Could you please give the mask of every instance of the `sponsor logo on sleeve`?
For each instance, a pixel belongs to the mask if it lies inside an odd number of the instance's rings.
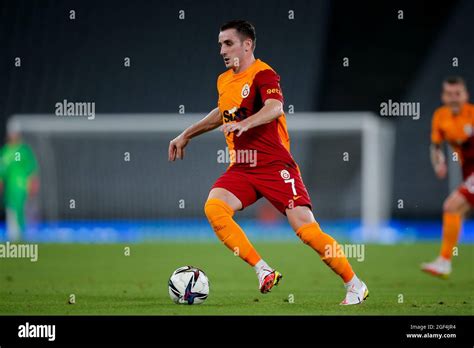
[[[281,96],[281,92],[279,88],[272,88],[270,89],[271,88],[267,89],[266,93],[269,94],[280,94]]]

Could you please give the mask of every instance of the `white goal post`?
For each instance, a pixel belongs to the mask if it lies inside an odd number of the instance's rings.
[[[392,167],[394,159],[394,127],[387,121],[370,112],[302,112],[287,115],[287,121],[290,137],[294,137],[291,132],[312,132],[316,138],[319,133],[332,134],[349,133],[358,133],[361,137],[361,152],[362,156],[361,171],[361,217],[363,225],[362,238],[367,241],[380,241],[381,225],[389,219],[392,203]],[[97,114],[94,119],[90,120],[85,116],[57,116],[50,114],[28,114],[14,115],[8,120],[7,129],[15,129],[21,132],[46,133],[51,134],[73,132],[85,132],[90,133],[99,132],[112,133],[117,132],[138,133],[142,132],[177,133],[205,115],[196,113],[176,114],[163,113],[159,114]]]

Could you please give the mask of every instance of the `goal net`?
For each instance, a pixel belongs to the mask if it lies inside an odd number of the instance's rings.
[[[142,229],[154,221],[177,223],[184,237],[193,237],[193,231],[185,231],[184,221],[204,220],[203,206],[211,186],[228,165],[221,155],[227,151],[224,137],[218,129],[191,140],[186,150],[185,159],[174,163],[168,162],[168,142],[185,128],[201,118],[203,114],[99,114],[92,120],[82,117],[60,117],[53,115],[13,115],[9,121],[9,128],[19,129],[25,141],[33,148],[39,161],[41,188],[39,198],[40,221],[47,223],[71,222],[79,226],[102,226],[106,222],[130,224],[140,222]],[[291,141],[291,151],[301,170],[303,179],[311,196],[317,220],[344,223],[350,227],[348,233],[358,230],[364,240],[380,240],[380,227],[390,217],[394,134],[390,124],[368,112],[336,112],[332,113],[296,113],[286,115]],[[249,221],[267,216],[263,201],[237,214],[237,218]],[[166,233],[166,223],[156,230],[150,229],[149,233]]]

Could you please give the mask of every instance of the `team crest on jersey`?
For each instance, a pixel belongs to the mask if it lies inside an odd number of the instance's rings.
[[[469,193],[474,194],[474,174],[473,174],[466,180],[465,185]]]
[[[472,125],[468,124],[467,123],[464,127],[464,131],[467,136],[469,137],[473,136],[474,131]]]
[[[286,180],[290,178],[290,174],[287,170],[284,170],[280,171],[280,174],[282,178]]]
[[[242,98],[246,98],[249,94],[250,92],[250,88],[248,84],[245,84],[242,89],[241,94]]]

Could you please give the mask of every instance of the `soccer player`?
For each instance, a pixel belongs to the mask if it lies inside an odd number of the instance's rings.
[[[31,148],[21,140],[20,134],[13,126],[8,133],[8,141],[0,150],[0,186],[4,191],[4,199],[6,211],[7,229],[8,240],[12,242],[19,241],[24,233],[26,224],[25,217],[25,210],[28,197],[37,193],[39,188],[39,182],[37,174],[38,165],[34,154]]]
[[[255,59],[256,34],[254,26],[247,21],[235,20],[224,24],[220,29],[218,40],[221,55],[228,70],[220,75],[217,81],[218,97],[218,106],[204,118],[184,131],[169,143],[169,160],[183,159],[185,147],[192,138],[222,125],[231,158],[231,164],[227,170],[215,183],[210,191],[204,209],[209,222],[219,239],[242,259],[255,269],[259,283],[259,290],[263,293],[269,292],[283,276],[264,261],[248,239],[244,232],[233,218],[235,212],[246,208],[263,196],[288,218],[289,223],[301,240],[315,250],[329,267],[342,278],[346,288],[346,295],[341,304],[346,305],[358,304],[364,301],[368,295],[368,288],[355,274],[340,246],[332,237],[323,232],[313,216],[310,198],[301,177],[299,169],[290,152],[290,145],[283,108],[283,94],[279,83],[280,78],[271,67],[259,59]]]
[[[436,176],[441,179],[445,178],[447,174],[447,163],[441,146],[445,141],[452,146],[461,165],[464,182],[445,199],[443,206],[442,241],[440,253],[436,261],[421,264],[422,270],[436,276],[447,278],[451,272],[451,261],[453,254],[453,250],[457,243],[462,225],[463,218],[468,211],[474,207],[474,105],[468,102],[468,92],[464,80],[460,77],[447,77],[443,82],[441,98],[444,105],[435,110],[432,121],[431,146],[431,160]]]

